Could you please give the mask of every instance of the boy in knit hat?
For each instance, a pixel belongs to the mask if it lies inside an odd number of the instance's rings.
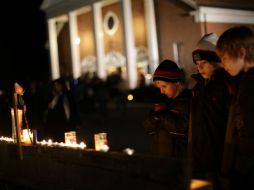
[[[192,90],[191,110],[190,131],[189,141],[191,149],[192,167],[192,177],[211,181],[215,189],[222,189],[219,176],[220,174],[220,165],[222,157],[225,134],[227,123],[227,119],[232,93],[232,89],[230,77],[220,65],[220,60],[215,51],[215,47],[218,37],[214,32],[203,36],[197,44],[196,48],[192,53],[193,61],[197,68],[198,73],[192,75],[196,82],[196,83]]]
[[[147,132],[152,136],[155,150],[155,154],[160,156],[170,158],[168,157],[182,158],[187,155],[187,139],[189,112],[189,103],[191,95],[190,90],[184,88],[183,83],[184,78],[184,74],[182,70],[178,67],[176,63],[170,60],[163,60],[159,65],[155,71],[153,77],[155,87],[159,88],[161,94],[166,95],[166,100],[167,101],[163,102],[163,106],[157,105],[151,110],[148,116],[144,122],[144,126]]]
[[[215,51],[215,45],[218,38],[216,34],[215,33],[211,33],[203,36],[201,40],[198,43],[195,50],[192,52],[193,62],[196,64],[198,71],[203,78],[207,80],[209,80],[213,73],[213,71],[219,67],[221,66],[219,64],[220,60]]]
[[[224,68],[229,74],[235,77],[240,77],[238,89],[235,96],[233,98],[229,115],[228,125],[226,135],[223,159],[222,173],[230,179],[230,189],[254,189],[254,90],[253,86],[254,82],[254,32],[249,28],[245,26],[237,26],[239,27],[234,27],[227,30],[221,35],[217,43],[217,52],[221,59]]]

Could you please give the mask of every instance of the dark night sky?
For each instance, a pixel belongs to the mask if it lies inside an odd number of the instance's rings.
[[[29,0],[21,1],[17,0],[15,1],[7,1],[2,4],[2,10],[0,14],[2,19],[1,22],[0,37],[1,35],[0,46],[1,63],[0,76],[0,83],[23,80],[39,79],[48,78],[49,74],[49,63],[48,52],[45,47],[45,43],[47,40],[47,27],[46,23],[45,14],[40,8],[42,0]]]

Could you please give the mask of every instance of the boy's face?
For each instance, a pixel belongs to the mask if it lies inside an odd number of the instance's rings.
[[[220,54],[221,62],[224,68],[231,76],[235,76],[240,73],[243,69],[244,65],[244,57],[240,56],[239,56],[235,58],[229,56],[228,53],[223,53],[225,54],[221,55]]]
[[[160,93],[163,94],[164,94],[169,98],[175,98],[177,95],[179,90],[180,82],[172,83],[174,82],[167,82],[159,80],[157,80],[154,82],[156,87],[160,89]]]
[[[200,61],[196,61],[196,66],[198,70],[198,71],[204,79],[209,79],[213,73],[215,69],[215,67],[207,61],[205,60],[198,60]]]

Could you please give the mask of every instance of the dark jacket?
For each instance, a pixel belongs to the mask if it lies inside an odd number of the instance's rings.
[[[164,104],[166,105],[163,109],[156,111],[152,110],[147,118],[144,122],[144,126],[146,131],[152,136],[153,140],[154,152],[158,155],[164,157],[169,157],[182,158],[187,155],[187,145],[188,129],[189,115],[189,111],[191,92],[189,89],[184,89],[175,99],[170,99]]]
[[[241,76],[240,82],[236,96],[234,96],[231,106],[227,130],[226,132],[225,149],[223,157],[223,162],[222,173],[227,174],[233,171],[245,175],[245,177],[250,176],[252,171],[252,177],[253,179],[254,167],[254,90],[253,86],[254,82],[254,69],[252,68]]]
[[[217,69],[212,76],[209,81],[205,81],[205,79],[199,74],[195,74],[191,76],[196,80],[196,84],[192,90],[191,112],[190,125],[190,135],[189,140],[191,149],[192,165],[192,170],[195,176],[195,172],[197,174],[209,172],[215,172],[220,170],[220,166],[223,150],[223,146],[224,142],[227,123],[228,112],[233,92],[233,87],[230,80],[230,76],[222,69]]]

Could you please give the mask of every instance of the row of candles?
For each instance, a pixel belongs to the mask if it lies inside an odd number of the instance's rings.
[[[37,141],[34,143],[32,141],[34,133],[29,129],[23,129],[22,132],[22,138],[21,140],[22,144],[26,145],[30,145],[34,144],[44,146],[51,147],[61,147],[74,148],[83,149],[87,148],[87,145],[83,142],[77,143],[76,140],[76,132],[72,131],[65,133],[65,142],[54,142],[50,139],[47,140]],[[96,133],[98,134],[94,134],[95,146],[95,150],[97,151],[108,152],[110,148],[108,145],[107,138],[107,133]],[[9,143],[16,143],[14,139],[15,138],[6,137],[2,136],[1,135],[0,140]],[[129,155],[133,155],[135,149],[127,148],[123,150],[123,153]]]
[[[38,145],[54,147],[53,146],[63,147],[67,147],[84,149],[88,146],[83,142],[77,143],[76,136],[76,132],[74,131],[66,132],[65,135],[65,142],[54,142],[50,139],[47,140],[37,141],[37,134],[36,130],[27,129],[23,129],[21,133],[21,140],[22,144],[26,145],[30,145],[34,144]],[[109,148],[107,140],[107,133],[98,133],[94,135],[95,145],[95,150],[97,151],[101,151],[106,152],[110,149]],[[0,136],[0,141],[4,141],[10,143],[14,143],[16,142],[15,138],[6,137]]]
[[[71,131],[67,132],[64,134],[65,140],[65,142],[53,142],[51,139],[39,141],[37,139],[37,131],[38,130],[26,128],[28,129],[22,129],[22,123],[24,111],[19,109],[17,110],[17,114],[18,122],[16,122],[13,108],[11,111],[12,121],[12,138],[4,137],[0,137],[0,141],[4,141],[13,143],[17,143],[17,133],[16,129],[19,128],[20,134],[20,138],[21,144],[26,145],[37,145],[53,147],[53,146],[62,147],[67,147],[84,149],[88,146],[83,142],[77,143],[76,133],[75,131]],[[94,134],[94,140],[95,150],[97,151],[108,152],[110,148],[108,145],[107,134],[108,133],[103,132]],[[126,154],[131,155],[134,153],[134,149],[127,148],[122,151]],[[18,126],[16,126],[16,123],[18,123]]]
[[[53,147],[54,146],[62,147],[66,147],[77,148],[84,149],[88,146],[83,142],[78,143],[74,142],[54,142],[50,139],[46,140],[45,139],[41,141],[37,141],[37,145]],[[1,136],[0,138],[0,142],[1,141],[9,143],[15,143],[15,142],[14,138]],[[33,143],[27,143],[31,140],[24,138],[22,140],[22,144],[26,145],[30,145]],[[28,138],[30,138],[29,136]]]

